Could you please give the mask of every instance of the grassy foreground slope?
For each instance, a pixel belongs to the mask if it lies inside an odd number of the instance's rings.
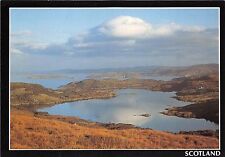
[[[218,148],[218,139],[214,137],[210,137],[195,135],[174,134],[161,131],[157,131],[149,129],[131,128],[114,129],[110,129],[100,125],[93,123],[86,123],[82,122],[72,123],[66,120],[65,116],[63,121],[61,117],[56,116],[48,117],[42,116],[36,117],[30,112],[15,110],[11,112],[11,148],[18,149],[30,149],[28,148],[36,149],[48,149],[56,148],[83,149],[81,148],[89,149],[109,149],[113,148],[130,149],[135,148],[139,149],[150,148],[154,149],[155,148]]]

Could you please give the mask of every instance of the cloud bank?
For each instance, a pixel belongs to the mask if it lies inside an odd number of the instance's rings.
[[[135,38],[133,39],[140,38],[151,38],[164,36],[171,35],[178,31],[191,32],[199,32],[204,31],[204,27],[194,26],[185,26],[179,25],[175,23],[170,23],[165,25],[159,26],[154,26],[150,23],[146,22],[140,18],[128,16],[120,16],[108,21],[99,27],[99,31],[107,35],[120,38]]]
[[[63,43],[43,43],[34,41],[35,37],[31,38],[34,40],[28,40],[27,36],[32,36],[31,31],[16,32],[11,35],[12,40],[11,47],[11,53],[15,55],[40,55],[49,56],[47,58],[51,58],[50,56],[58,56],[62,58],[70,57],[70,63],[73,60],[79,63],[79,60],[86,60],[85,64],[93,64],[93,62],[98,60],[97,65],[102,66],[103,62],[112,66],[111,62],[112,58],[117,58],[117,64],[122,66],[126,60],[126,64],[135,64],[135,58],[138,64],[151,65],[149,64],[156,65],[164,64],[168,65],[212,63],[218,62],[218,28],[206,28],[202,26],[190,25],[182,25],[174,22],[158,25],[137,17],[125,16],[118,16],[84,32],[68,38],[68,40]]]

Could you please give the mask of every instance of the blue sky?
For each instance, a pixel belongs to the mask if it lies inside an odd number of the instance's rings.
[[[45,69],[49,70],[69,68],[72,69],[82,69],[112,67],[125,67],[151,65],[167,65],[171,66],[178,65],[186,65],[208,63],[218,63],[218,10],[214,9],[12,9],[10,18],[11,24],[11,50],[10,48],[12,68],[16,71],[29,71]]]

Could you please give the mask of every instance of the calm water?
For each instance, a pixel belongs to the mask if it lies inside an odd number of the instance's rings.
[[[130,89],[124,89],[122,90],[118,90],[117,93],[118,96],[113,98],[107,99],[96,99],[79,101],[61,104],[50,107],[39,109],[39,111],[49,112],[47,113],[52,114],[71,116],[78,116],[81,118],[93,121],[110,123],[108,122],[119,123],[126,123],[133,124],[140,127],[146,128],[150,128],[167,131],[176,132],[183,130],[189,131],[190,130],[210,129],[214,130],[219,128],[217,124],[207,121],[203,119],[198,119],[190,118],[192,119],[181,118],[173,116],[168,116],[158,113],[165,110],[163,109],[173,106],[182,106],[190,103],[179,101],[171,97],[175,95],[174,93],[149,91],[148,90]],[[150,114],[150,117],[134,116],[135,115],[146,114],[146,113]]]
[[[89,74],[85,73],[76,73],[78,74],[68,75],[67,73],[66,77],[63,77],[64,75],[62,77],[56,78],[47,78],[41,79],[27,77],[30,75],[16,74],[11,74],[11,82],[21,82],[30,83],[39,84],[47,88],[57,89],[58,88],[63,85],[67,84],[74,81],[80,81],[86,79]]]
[[[47,88],[57,89],[58,88],[63,85],[67,84],[71,82],[77,81],[81,81],[87,79],[89,79],[89,75],[90,77],[91,73],[84,73],[66,74],[58,74],[63,77],[49,78],[33,78],[28,76],[32,76],[33,75],[25,74],[19,74],[11,73],[10,83],[11,82],[21,82],[30,83],[39,84]],[[144,76],[139,79],[150,79],[159,80],[163,80],[167,81],[172,79],[175,77],[167,76]],[[94,79],[99,79],[97,78],[96,78]]]

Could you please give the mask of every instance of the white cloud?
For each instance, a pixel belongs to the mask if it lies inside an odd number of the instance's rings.
[[[76,48],[86,48],[90,46],[90,44],[86,43],[75,43],[73,46]]]
[[[28,36],[32,35],[32,32],[28,30],[24,30],[26,31],[21,31],[10,34],[13,36]]]
[[[22,51],[18,49],[12,48],[10,52],[13,54],[23,54],[23,52]]]
[[[98,30],[102,33],[109,36],[121,38],[151,38],[165,36],[171,35],[179,31],[188,32],[197,32],[204,31],[204,28],[203,28],[199,26],[183,26],[175,23],[171,23],[158,26],[155,26],[150,23],[145,21],[142,19],[136,17],[126,16],[119,16],[101,25]]]
[[[126,37],[142,37],[146,35],[146,32],[150,32],[152,29],[152,28],[151,24],[147,23],[143,20],[139,18],[128,16],[119,16],[103,24],[99,29],[99,31],[105,34],[117,37]]]
[[[25,53],[28,51],[33,50],[37,50],[37,51],[46,49],[48,46],[48,44],[43,42],[34,41],[35,37],[32,32],[28,30],[23,30],[25,31],[12,32],[10,40],[11,38],[12,51],[15,51],[15,53],[19,53],[18,50]],[[14,49],[15,48],[17,49]]]
[[[124,46],[134,46],[136,44],[136,40],[129,39],[131,40],[126,40],[118,42],[119,45]]]
[[[42,50],[47,48],[48,44],[44,43],[37,42],[28,40],[20,39],[12,39],[12,45],[16,47],[22,48],[22,49],[26,48],[36,50]]]
[[[42,50],[47,48],[48,44],[44,43],[32,43],[32,42],[27,45],[27,46],[31,48],[32,49],[38,50]]]

